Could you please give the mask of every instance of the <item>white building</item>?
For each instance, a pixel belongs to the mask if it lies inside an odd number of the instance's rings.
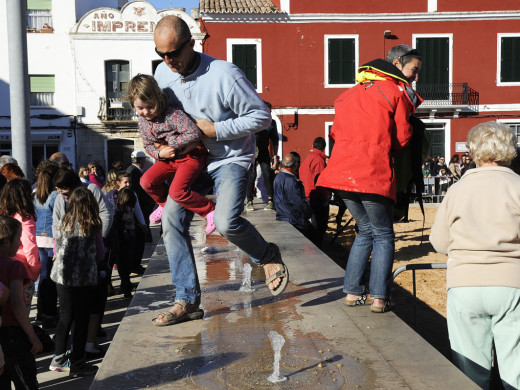
[[[130,163],[130,153],[135,149],[142,149],[134,114],[127,104],[121,101],[130,78],[137,73],[151,74],[161,60],[154,51],[153,32],[158,21],[165,15],[177,15],[187,22],[196,41],[196,49],[200,51],[205,34],[201,32],[197,21],[181,9],[169,9],[158,12],[153,5],[145,1],[99,0],[27,0],[27,24],[28,70],[30,82],[30,105],[33,166],[57,151],[65,153],[76,167],[96,161],[108,170],[114,161],[122,160],[126,166]],[[0,6],[0,115],[0,154],[9,154],[11,150],[11,133],[7,28],[9,10]]]

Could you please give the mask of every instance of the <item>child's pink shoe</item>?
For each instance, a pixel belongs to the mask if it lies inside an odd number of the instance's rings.
[[[154,225],[159,224],[161,223],[162,215],[164,208],[164,207],[159,205],[155,210],[155,211],[151,213],[149,218],[150,222],[150,224]]]
[[[214,215],[215,211],[214,210],[212,211],[206,215],[207,223],[207,225],[205,231],[207,235],[211,234],[216,228],[214,222]]]

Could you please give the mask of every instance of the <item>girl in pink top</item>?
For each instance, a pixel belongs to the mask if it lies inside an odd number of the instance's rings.
[[[27,180],[16,178],[8,182],[4,187],[0,196],[0,214],[10,216],[18,220],[22,225],[21,244],[14,258],[24,264],[31,282],[24,287],[28,304],[30,305],[34,291],[34,285],[40,274],[41,265],[36,240],[36,229],[35,216],[36,214],[33,202],[31,186]]]

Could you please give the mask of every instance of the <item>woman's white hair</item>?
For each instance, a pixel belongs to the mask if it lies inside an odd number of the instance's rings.
[[[478,166],[484,163],[491,163],[495,162],[500,165],[509,166],[512,160],[516,155],[516,150],[517,138],[515,133],[511,128],[504,124],[489,121],[485,123],[480,124],[472,128],[468,134],[467,141],[467,146],[473,159]]]

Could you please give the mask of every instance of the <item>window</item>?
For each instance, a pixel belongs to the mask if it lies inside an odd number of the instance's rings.
[[[506,34],[499,34],[498,39],[498,63],[497,67],[499,74],[497,78],[498,82],[498,85],[519,85],[520,81],[520,35]]]
[[[427,100],[450,100],[451,62],[451,35],[432,36],[414,35],[415,41],[415,47],[422,53],[422,63],[416,88],[419,95],[427,98]]]
[[[45,143],[41,144],[32,144],[32,164],[35,170],[40,162],[46,160],[53,154],[59,151],[58,143]]]
[[[425,123],[427,130],[431,138],[431,143],[428,155],[437,156],[447,156],[445,145],[446,145],[445,134],[445,123]]]
[[[107,120],[124,121],[135,120],[134,116],[134,112],[129,103],[123,100],[123,98],[126,93],[130,79],[129,62],[122,60],[105,61],[106,85]]]
[[[334,140],[330,137],[331,130],[333,123],[334,122],[325,122],[325,133],[326,147],[325,152],[330,158],[334,144]]]
[[[325,87],[343,88],[353,86],[356,82],[356,73],[358,66],[358,36],[348,35],[325,35]]]
[[[52,8],[52,0],[27,0],[27,25],[28,31],[33,31],[33,32],[48,28],[48,29],[52,29],[52,16],[51,12]]]
[[[154,75],[158,66],[164,61],[161,60],[152,60],[152,73],[150,74]]]
[[[517,139],[517,145],[520,146],[520,122],[516,123],[503,123],[505,124],[511,128],[513,131],[514,129]]]
[[[107,98],[121,99],[123,97],[127,90],[129,79],[129,61],[120,61],[116,60],[114,61],[107,61],[105,65],[106,71],[106,90]]]
[[[37,107],[50,107],[54,105],[55,79],[55,75],[30,75],[30,105]]]
[[[116,139],[115,138],[106,140],[106,149],[107,153],[106,157],[107,165],[107,169],[112,169],[112,164],[118,161],[123,162],[123,166],[128,166],[132,164],[131,158],[131,154],[135,148],[135,144],[134,140],[130,139],[124,139],[120,138]]]
[[[262,92],[261,42],[260,39],[227,39],[227,60],[233,63],[243,71],[246,77],[252,84],[258,93]]]

